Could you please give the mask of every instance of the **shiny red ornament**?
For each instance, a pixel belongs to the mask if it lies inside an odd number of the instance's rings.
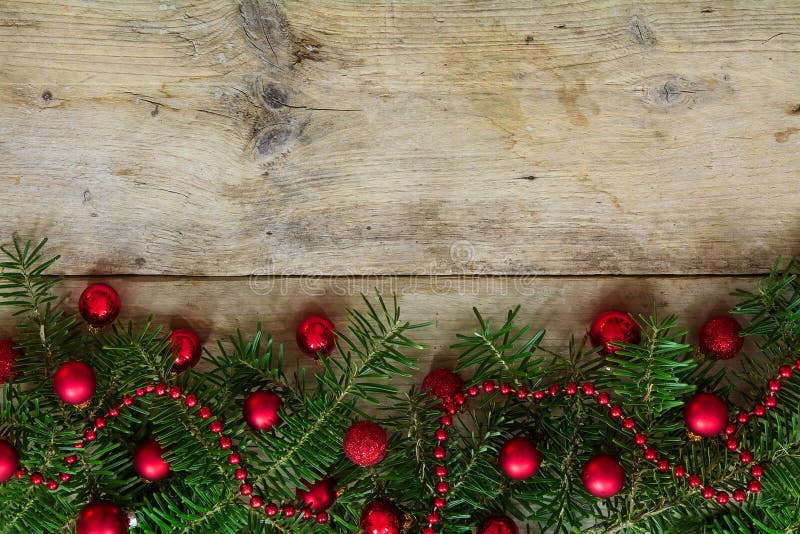
[[[321,512],[326,510],[333,504],[336,499],[335,483],[333,479],[326,477],[311,484],[306,481],[301,481],[307,489],[297,487],[296,492],[297,498],[303,501],[306,507],[313,512]]]
[[[482,521],[477,530],[477,534],[518,534],[519,532],[518,528],[512,519],[504,515],[498,514],[487,517],[487,518]]]
[[[116,291],[110,286],[103,283],[90,284],[80,295],[78,306],[80,314],[89,325],[95,328],[101,328],[113,322],[119,314],[121,307],[120,297]]]
[[[123,534],[128,531],[129,521],[127,516],[119,506],[113,503],[106,501],[96,501],[85,506],[80,513],[77,519],[76,530],[76,534]]]
[[[343,442],[343,446],[345,454],[351,461],[360,466],[365,467],[374,465],[382,461],[387,453],[388,436],[385,430],[379,425],[371,421],[364,420],[353,423],[344,435]]]
[[[136,450],[133,457],[133,465],[138,474],[144,479],[151,482],[160,481],[170,474],[170,465],[163,460],[163,456],[164,450],[155,439],[150,439],[141,443]]]
[[[4,384],[16,376],[14,365],[16,361],[22,354],[20,350],[16,348],[14,342],[9,339],[0,339],[0,384]]]
[[[684,417],[688,430],[695,434],[704,437],[712,437],[722,432],[727,424],[728,418],[728,409],[720,397],[711,393],[697,393],[686,402],[684,410]]]
[[[500,468],[509,478],[516,480],[523,480],[532,476],[537,472],[542,460],[542,456],[531,441],[523,437],[519,436],[506,442],[500,450],[498,460]]]
[[[15,474],[19,468],[19,456],[14,446],[8,441],[4,439],[0,439],[0,483],[10,480]]]
[[[335,341],[334,326],[332,322],[326,318],[321,316],[309,316],[299,324],[296,333],[297,344],[301,350],[315,359],[319,359],[319,354],[326,356],[330,354],[335,347]]]
[[[79,361],[70,361],[60,366],[56,371],[53,380],[53,384],[54,390],[58,397],[64,402],[78,406],[88,402],[94,394],[96,389],[96,380],[94,372],[91,367],[84,363]]]
[[[198,335],[194,330],[187,328],[180,328],[172,331],[168,339],[171,344],[171,350],[175,357],[172,370],[176,372],[181,372],[196,365],[200,360],[202,352],[202,344]]]
[[[243,414],[246,421],[253,429],[271,431],[274,426],[280,425],[281,421],[279,416],[279,412],[282,402],[281,398],[276,394],[270,391],[263,390],[259,390],[250,394],[245,401],[243,405]]]
[[[461,391],[463,387],[463,381],[460,376],[448,369],[442,368],[431,370],[423,380],[422,385],[422,390],[427,391],[431,395],[440,399],[446,399]]]
[[[603,312],[596,316],[590,326],[589,333],[593,346],[602,346],[601,354],[613,354],[621,348],[614,343],[620,342],[634,344],[640,342],[640,328],[627,312],[615,310],[610,310]]]
[[[623,487],[625,480],[625,472],[619,462],[615,457],[605,454],[598,454],[587,461],[582,471],[582,478],[583,484],[587,491],[594,496],[600,498],[608,498],[617,494]]]
[[[699,336],[699,345],[702,352],[710,357],[725,360],[733,358],[741,349],[744,343],[744,338],[739,335],[742,329],[741,325],[732,317],[724,315],[711,318],[702,326]]]
[[[361,532],[364,534],[398,534],[402,531],[405,520],[404,514],[398,509],[396,505],[389,501],[384,499],[377,499],[370,502],[363,510],[360,519]]]

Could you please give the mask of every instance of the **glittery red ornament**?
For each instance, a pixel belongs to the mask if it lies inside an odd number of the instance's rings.
[[[172,331],[168,339],[171,344],[172,353],[176,356],[173,366],[173,371],[177,372],[181,372],[196,365],[200,360],[202,349],[202,345],[198,335],[192,329],[186,328],[180,328]]]
[[[76,534],[122,534],[128,531],[129,522],[127,516],[119,506],[113,503],[106,501],[96,501],[85,506],[78,516],[76,527]]]
[[[360,523],[362,534],[398,534],[402,531],[404,524],[404,514],[391,502],[384,499],[377,499],[370,502],[364,509],[360,517]]]
[[[297,498],[303,501],[306,507],[315,512],[321,512],[326,510],[333,504],[336,499],[335,483],[333,479],[326,477],[311,484],[304,480],[301,481],[306,489],[298,487],[296,491]]]
[[[137,448],[133,457],[133,464],[136,471],[143,479],[153,482],[164,479],[170,472],[170,465],[162,459],[164,451],[158,442],[152,438],[141,443]]]
[[[590,327],[589,333],[593,346],[602,346],[601,354],[613,354],[622,347],[615,345],[615,342],[621,342],[634,344],[639,342],[640,338],[640,330],[638,326],[627,312],[615,310],[609,310],[601,313],[595,317]]]
[[[537,472],[542,460],[542,456],[531,441],[523,437],[519,436],[511,439],[504,444],[499,453],[498,461],[501,469],[509,478],[516,480],[523,480],[532,476]]]
[[[728,316],[718,316],[710,319],[704,324],[700,331],[699,340],[700,350],[705,354],[711,357],[724,360],[734,357],[741,349],[744,343],[744,338],[739,335],[742,329],[740,324],[732,317]]]
[[[373,422],[364,420],[353,423],[344,435],[343,442],[343,447],[346,455],[351,461],[360,466],[364,467],[374,465],[383,460],[387,452],[388,437],[386,431],[379,425]]]
[[[587,461],[582,471],[582,478],[583,484],[587,491],[594,496],[600,498],[608,498],[613,496],[618,493],[624,484],[625,478],[625,472],[615,457],[605,454],[598,454]]]
[[[271,431],[273,427],[282,423],[278,413],[282,403],[281,398],[276,394],[272,392],[264,390],[259,390],[250,394],[243,404],[243,415],[248,424],[255,430],[262,430]]]
[[[79,361],[70,361],[60,366],[56,371],[53,380],[53,387],[58,397],[64,402],[75,405],[81,405],[89,401],[95,392],[96,388],[96,381],[94,371],[86,364]]]
[[[428,391],[430,395],[434,396],[440,399],[446,399],[461,391],[463,385],[463,381],[460,376],[448,369],[440,368],[429,372],[427,376],[423,379],[422,386],[422,391]]]
[[[684,419],[689,430],[695,434],[705,437],[712,437],[722,432],[727,424],[728,418],[728,408],[719,396],[710,393],[698,393],[693,396],[685,403],[684,414]]]
[[[96,328],[101,328],[113,322],[117,317],[120,311],[121,305],[118,293],[109,285],[102,283],[96,283],[90,285],[84,290],[80,296],[78,305],[80,314],[89,325]]]
[[[8,339],[0,339],[0,384],[3,384],[7,382],[16,375],[14,368],[15,361],[21,356],[21,351],[15,347],[14,342]]]
[[[518,528],[512,519],[504,515],[499,514],[488,517],[482,521],[477,530],[477,534],[518,534]]]
[[[4,439],[0,439],[0,484],[11,479],[19,468],[19,457],[17,451],[11,443]]]
[[[317,316],[309,316],[298,325],[296,336],[297,344],[302,351],[318,360],[320,352],[324,356],[329,355],[335,347],[334,324],[325,317]]]

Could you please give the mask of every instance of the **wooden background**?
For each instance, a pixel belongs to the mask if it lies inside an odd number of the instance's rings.
[[[499,321],[507,309],[522,303],[524,321],[549,329],[546,346],[563,350],[570,333],[581,335],[596,312],[613,307],[644,313],[656,306],[682,314],[693,333],[708,316],[730,307],[730,290],[750,286],[778,257],[800,252],[800,4],[796,1],[554,1],[332,1],[213,0],[37,1],[3,0],[0,6],[0,239],[50,237],[52,251],[63,255],[56,269],[69,278],[62,291],[71,307],[88,280],[109,280],[124,297],[123,318],[142,319],[152,312],[168,326],[194,326],[209,342],[239,327],[251,333],[259,320],[296,355],[292,330],[308,311],[324,312],[341,324],[344,306],[357,305],[359,291],[396,290],[409,321],[437,321],[419,337],[434,348],[423,357],[421,376],[433,363],[452,363],[454,335],[472,328],[472,305]],[[0,336],[13,334],[11,317],[0,313]]]

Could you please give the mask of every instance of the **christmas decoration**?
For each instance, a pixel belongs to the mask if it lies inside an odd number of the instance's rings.
[[[140,444],[134,453],[133,460],[134,467],[139,475],[144,479],[151,482],[162,480],[170,473],[170,468],[169,463],[163,461],[163,450],[157,441],[153,439],[149,439]]]
[[[113,322],[119,314],[121,307],[120,298],[116,291],[109,285],[102,283],[96,283],[88,286],[81,294],[79,300],[79,312],[86,322],[92,327],[99,329]]]
[[[605,454],[598,454],[587,461],[583,468],[582,474],[582,478],[585,489],[594,496],[600,498],[608,498],[614,496],[622,489],[625,479],[625,473],[618,460],[612,456]]]
[[[512,519],[504,515],[492,515],[483,520],[478,527],[477,534],[518,534],[519,532],[518,528]]]
[[[248,396],[243,405],[243,414],[244,418],[253,429],[271,431],[273,427],[281,423],[279,412],[282,402],[279,396],[271,391],[260,390],[252,393]]]
[[[296,489],[297,498],[303,501],[304,505],[314,512],[321,512],[326,510],[333,504],[336,499],[335,481],[328,477],[324,477],[310,485],[306,480],[301,481],[304,487]]]
[[[297,344],[302,351],[316,359],[319,358],[319,354],[326,356],[330,355],[335,347],[335,329],[333,323],[326,318],[321,316],[312,315],[304,319],[298,326],[296,334]]]
[[[510,478],[516,480],[524,480],[534,475],[538,469],[542,460],[542,456],[531,441],[523,437],[515,437],[504,444],[500,451],[498,460],[501,470]]]
[[[84,507],[77,519],[76,530],[76,534],[122,534],[128,531],[129,522],[127,516],[118,505],[107,501],[96,501]]]
[[[360,523],[361,529],[364,534],[398,534],[402,531],[404,523],[404,515],[393,502],[383,499],[377,499],[370,502],[364,509],[360,517]]]
[[[711,357],[724,360],[732,358],[740,351],[744,343],[744,338],[740,336],[741,328],[740,324],[732,317],[726,315],[710,318],[703,326],[700,332],[699,339],[699,344],[701,352]]]
[[[711,437],[721,433],[725,427],[728,419],[728,410],[724,402],[717,396],[711,393],[704,392],[696,394],[686,401],[684,411],[684,419],[689,431],[703,437]]]
[[[175,360],[173,364],[173,370],[176,372],[181,372],[196,365],[200,360],[202,349],[202,345],[198,335],[192,330],[188,328],[174,329],[167,340],[171,343],[172,351],[175,355]]]
[[[16,360],[21,355],[21,351],[15,348],[13,341],[8,339],[0,339],[0,385],[7,382],[14,377],[14,365]]]
[[[386,456],[387,450],[388,437],[384,429],[379,425],[370,421],[363,420],[353,423],[344,435],[343,444],[343,448],[346,456],[357,465],[365,467],[377,464]]]
[[[427,391],[432,395],[440,399],[446,399],[461,391],[463,384],[463,379],[449,369],[439,368],[431,371],[427,374],[422,383],[422,390]]]
[[[622,347],[614,343],[620,342],[634,344],[639,342],[640,336],[640,328],[627,312],[615,310],[608,310],[597,315],[590,326],[589,335],[594,346],[602,346],[601,353],[606,354],[613,354]]]
[[[58,397],[64,402],[78,406],[80,406],[89,401],[95,393],[96,385],[96,380],[94,372],[88,365],[82,362],[73,360],[62,365],[57,370],[53,378],[53,387]]]
[[[13,445],[8,441],[4,439],[0,439],[0,483],[10,480],[19,468],[19,457],[17,452]]]

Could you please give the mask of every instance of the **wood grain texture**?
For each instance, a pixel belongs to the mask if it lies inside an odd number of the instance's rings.
[[[8,0],[0,3],[0,235],[50,236],[66,258],[58,267],[65,273],[202,275],[454,273],[513,274],[740,274],[766,271],[777,254],[792,255],[800,250],[800,84],[800,5],[794,0],[759,2],[560,2],[286,1],[142,0],[119,2]]]

